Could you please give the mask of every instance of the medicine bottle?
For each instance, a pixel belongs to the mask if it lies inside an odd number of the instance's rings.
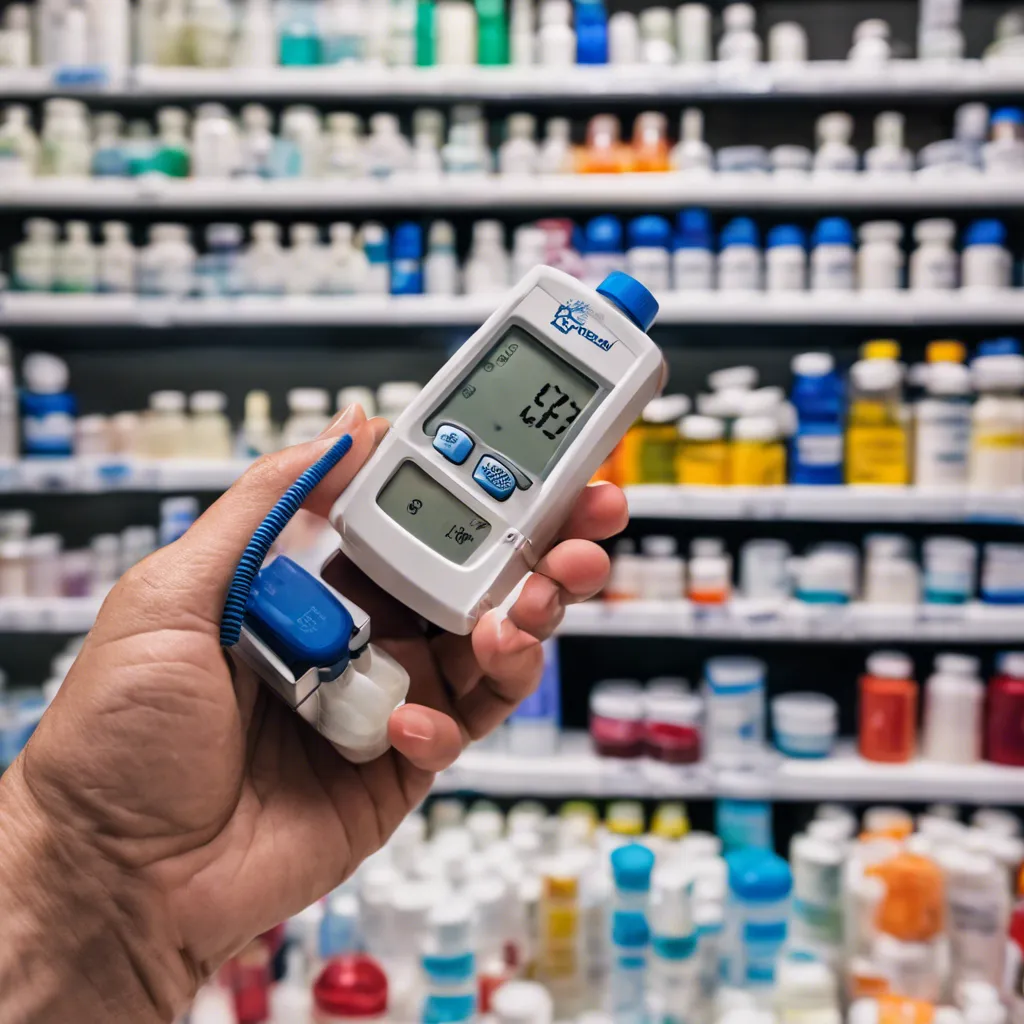
[[[771,416],[762,415],[758,416],[742,416],[733,423],[730,448],[731,484],[739,486],[783,486],[786,481],[786,450],[781,438],[777,419]]]
[[[537,173],[540,155],[536,137],[536,120],[533,115],[526,113],[511,114],[506,123],[506,138],[499,148],[498,161],[499,172],[504,175],[532,175]]]
[[[835,369],[834,358],[828,353],[809,352],[796,356],[791,365],[794,381],[791,399],[797,415],[797,429],[791,443],[790,481],[795,484],[837,485],[843,482],[843,385]]]
[[[713,170],[713,152],[704,139],[704,119],[701,110],[691,107],[683,110],[680,122],[680,140],[671,151],[670,158],[671,169],[688,174],[707,174]]]
[[[682,444],[677,463],[677,482],[683,485],[700,486],[727,486],[730,478],[729,447],[725,439],[725,425],[722,420],[709,416],[691,415],[684,418],[679,427]]]
[[[390,1019],[387,1013],[388,1003],[388,978],[376,961],[365,955],[336,957],[326,964],[313,986],[315,1024],[349,1024],[357,1021],[361,1024],[386,1024]]]
[[[981,491],[997,491],[1018,488],[1024,483],[1024,363],[1019,344],[1015,339],[997,339],[980,345],[971,369],[973,384],[979,396],[972,409],[972,431],[970,465],[970,487]]]
[[[706,735],[707,755],[712,764],[723,767],[755,766],[763,755],[765,728],[765,687],[767,670],[765,664],[757,659],[744,657],[717,657],[709,660],[705,667],[703,692],[707,719]]]
[[[631,220],[628,227],[628,246],[626,254],[627,273],[642,283],[654,294],[663,294],[671,290],[671,257],[669,251],[672,231],[668,221],[661,216],[643,216]]]
[[[180,391],[165,390],[152,393],[149,397],[147,411],[144,416],[142,428],[143,438],[143,454],[150,458],[181,458],[187,455],[190,447],[189,422],[186,412],[187,403],[186,396]]]
[[[982,754],[983,708],[986,688],[978,677],[978,660],[973,658],[956,654],[936,657],[935,672],[925,683],[922,740],[922,756],[932,761],[957,764],[970,764],[980,760]]]
[[[1016,107],[1004,107],[993,112],[990,121],[991,141],[983,147],[983,157],[986,172],[992,174],[1018,174],[1024,171],[1024,111]]]
[[[677,223],[678,228],[674,241],[674,251],[672,259],[672,284],[675,291],[709,291],[714,287],[715,275],[715,257],[712,250],[713,242],[711,219],[709,213],[702,209],[686,209],[679,213]]]
[[[568,118],[554,117],[547,120],[545,128],[545,137],[540,150],[539,172],[544,175],[572,173],[575,167],[571,137],[571,123]]]
[[[853,230],[846,218],[828,217],[818,222],[811,238],[810,278],[812,291],[852,291],[855,286],[855,263]]]
[[[794,145],[780,145],[772,148],[769,154],[769,158],[773,175],[777,179],[803,180],[807,178],[812,170],[813,162],[813,153],[808,147]]]
[[[988,686],[986,715],[985,758],[995,763],[1018,766],[1024,766],[1024,652],[1010,652],[1002,655],[997,662],[997,673]]]
[[[921,220],[915,224],[913,234],[918,246],[911,255],[909,281],[910,289],[920,291],[943,291],[955,289],[958,285],[960,261],[959,256],[953,247],[956,231],[955,221],[942,218]]]
[[[878,652],[868,657],[866,673],[861,677],[859,685],[859,726],[858,745],[861,756],[868,760],[889,763],[902,763],[910,760],[913,756],[916,744],[918,685],[913,679],[913,665],[908,656],[896,652]]]
[[[857,280],[859,289],[863,291],[894,291],[903,287],[905,260],[902,248],[903,226],[897,221],[874,221],[862,224],[859,230],[860,245],[857,256]]]
[[[53,355],[36,352],[27,356],[22,365],[23,386],[21,394],[23,452],[28,456],[69,457],[73,454],[75,416],[77,412],[77,403],[73,395],[68,392],[69,370],[65,361]]]
[[[88,222],[75,220],[66,223],[66,240],[57,246],[56,273],[55,287],[57,291],[71,294],[94,293],[98,288],[98,270],[97,251],[91,240],[90,226]]]
[[[819,174],[851,174],[857,171],[859,164],[859,158],[857,152],[850,143],[853,133],[853,119],[849,114],[842,112],[833,112],[821,116],[817,121],[816,130],[818,145],[814,161],[814,173]]]
[[[106,294],[133,294],[136,289],[136,251],[130,240],[128,223],[114,221],[110,221],[103,224],[104,241],[97,250],[98,266],[97,291]]]
[[[639,683],[631,680],[604,680],[595,685],[589,699],[589,731],[594,748],[599,756],[626,759],[640,758],[645,752],[644,705],[643,692]]]
[[[878,18],[871,18],[860,22],[854,27],[853,44],[847,58],[851,65],[870,70],[874,69],[888,61],[891,55],[891,49],[889,41],[890,27],[886,20]]]
[[[691,3],[681,4],[676,11],[676,28],[678,57],[681,64],[702,64],[712,60],[712,13],[710,7],[703,3]]]
[[[763,261],[759,243],[759,232],[751,218],[739,217],[726,224],[721,233],[718,263],[718,290],[747,292],[762,290]]]
[[[329,425],[330,396],[326,390],[317,388],[296,388],[288,392],[287,399],[289,417],[283,426],[282,447],[289,447],[306,442],[315,438]]]
[[[655,66],[670,66],[676,63],[677,56],[675,46],[675,29],[671,10],[666,7],[646,7],[639,13],[639,24],[641,43],[641,62]]]
[[[58,227],[55,222],[42,218],[31,218],[25,226],[26,239],[16,246],[13,255],[13,280],[16,290],[26,292],[48,292],[53,290],[56,276],[57,241]]]
[[[674,538],[666,536],[647,536],[641,542],[641,547],[644,557],[641,580],[641,599],[648,601],[681,601],[686,591],[686,561],[678,554],[678,545]]]
[[[608,63],[614,65],[637,65],[641,63],[640,29],[637,15],[631,11],[616,11],[609,16],[607,25]]]
[[[874,145],[864,154],[865,172],[876,175],[910,175],[914,168],[913,154],[905,147],[904,140],[905,116],[899,112],[885,111],[875,117],[874,126]]]
[[[635,121],[632,148],[632,171],[637,172],[666,172],[670,169],[669,162],[668,129],[665,114],[649,111],[639,114]]]
[[[890,359],[864,359],[854,364],[850,373],[850,401],[846,442],[846,482],[851,485],[872,484],[903,485],[908,484],[909,467],[907,433],[902,414],[901,375],[899,364]]]
[[[731,3],[722,10],[724,33],[719,41],[717,54],[719,62],[743,64],[757,63],[762,59],[761,42],[755,31],[756,15],[754,7],[746,3]]]
[[[4,111],[4,121],[0,128],[0,182],[9,183],[24,181],[33,178],[37,173],[40,154],[39,149],[39,141],[32,127],[29,108],[21,104],[9,104]]]
[[[701,740],[703,715],[703,701],[699,695],[683,692],[654,691],[646,693],[644,698],[645,712],[645,744],[647,756],[662,763],[682,765],[693,764],[701,760],[702,752]]]
[[[732,559],[721,540],[713,538],[697,538],[691,542],[688,578],[687,596],[697,612],[703,612],[713,616],[728,603],[732,595]]]
[[[967,486],[971,439],[971,373],[962,363],[936,362],[927,365],[925,371],[926,396],[915,404],[915,436],[914,483],[921,487],[961,490]]]
[[[613,216],[606,215],[597,217],[588,222],[585,228],[585,246],[582,254],[585,270],[584,282],[596,288],[610,272],[626,270],[626,261],[621,220]]]
[[[923,594],[925,604],[954,605],[964,605],[974,597],[978,557],[978,548],[976,543],[965,538],[933,536],[926,539],[922,546]]]
[[[609,579],[602,594],[603,601],[629,601],[641,599],[642,593],[645,562],[644,556],[637,554],[635,542],[628,539],[616,541],[612,553]]]
[[[196,458],[228,460],[232,455],[233,444],[231,424],[225,413],[227,406],[227,396],[219,391],[200,391],[192,394],[189,403],[191,415],[189,430],[189,455]]]
[[[765,259],[766,275],[766,289],[770,292],[782,292],[805,291],[807,287],[807,262],[806,241],[803,231],[795,225],[779,225],[771,229],[767,235]]]
[[[645,407],[639,422],[627,435],[622,453],[623,485],[640,484],[674,484],[676,480],[676,469],[681,443],[678,423],[690,410],[690,401],[686,395],[667,395],[654,400]]]
[[[576,33],[572,26],[573,7],[568,0],[551,0],[540,7],[540,26],[538,34],[538,51],[540,64],[549,67],[570,67],[575,65],[578,46]]]
[[[773,25],[768,34],[768,59],[771,63],[791,65],[804,64],[808,58],[808,40],[806,31],[800,23],[792,21],[782,21]]]
[[[962,261],[962,286],[965,290],[986,291],[1010,288],[1012,281],[1012,256],[1005,246],[1007,234],[1003,223],[994,219],[977,220],[969,225],[964,234]]]

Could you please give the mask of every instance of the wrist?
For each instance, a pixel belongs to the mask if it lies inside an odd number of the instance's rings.
[[[0,781],[0,812],[4,839],[0,852],[0,914],[5,923],[5,941],[0,946],[0,1016],[13,1024],[71,1020],[85,1024],[166,1024],[193,992],[196,983],[173,944],[160,943],[154,902],[144,886],[118,870],[91,845],[92,837],[60,826],[36,802],[24,781],[20,759]]]

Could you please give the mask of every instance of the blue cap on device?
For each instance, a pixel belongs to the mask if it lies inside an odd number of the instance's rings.
[[[970,224],[965,231],[963,245],[967,246],[974,245],[994,245],[1003,246],[1006,240],[1006,228],[1002,222],[994,219],[981,219]]]
[[[800,227],[793,225],[779,225],[769,230],[766,242],[766,249],[797,246],[805,249],[805,235]]]
[[[629,224],[629,244],[631,248],[668,248],[671,238],[671,226],[665,218],[654,215],[648,215],[633,219]]]
[[[324,584],[287,557],[279,556],[256,575],[246,606],[246,622],[260,638],[288,667],[298,680],[310,668],[331,668],[330,677],[335,678],[348,666],[354,623],[349,611]]]
[[[675,242],[675,249],[711,249],[713,240],[711,218],[707,210],[695,208],[680,211],[677,219],[678,231]]]
[[[827,244],[840,245],[853,245],[854,239],[854,234],[852,226],[849,221],[841,217],[827,217],[818,222],[812,235],[812,246]]]
[[[588,253],[611,254],[623,253],[623,232],[621,222],[614,216],[605,215],[593,219],[586,224],[585,246],[584,252]]]
[[[722,230],[720,237],[720,248],[724,249],[731,246],[746,246],[759,247],[759,234],[757,226],[752,219],[745,217],[737,217],[727,223]]]
[[[650,291],[636,279],[620,271],[613,271],[596,290],[601,295],[610,301],[646,333],[654,321],[660,309],[659,303]]]

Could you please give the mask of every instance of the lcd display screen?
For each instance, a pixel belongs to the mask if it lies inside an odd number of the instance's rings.
[[[426,430],[432,437],[443,423],[450,423],[466,428],[482,445],[487,452],[505,456],[528,474],[541,479],[571,438],[571,429],[599,393],[598,385],[520,327],[514,326],[506,332],[427,423]]]

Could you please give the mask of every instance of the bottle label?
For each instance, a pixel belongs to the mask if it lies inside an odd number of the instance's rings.
[[[849,429],[847,451],[847,483],[852,484],[904,485],[908,483],[907,440],[903,427],[895,426],[854,426]]]
[[[710,250],[694,249],[680,249],[675,252],[673,259],[674,285],[676,291],[707,291],[713,289],[714,260]]]
[[[957,259],[953,251],[932,255],[919,255],[915,267],[916,272],[913,287],[930,290],[951,290],[957,287]]]
[[[74,428],[74,418],[66,413],[51,413],[41,416],[26,416],[23,421],[24,444],[27,455],[60,456],[71,456],[73,448]]]
[[[795,439],[795,451],[798,464],[816,468],[841,466],[843,457],[843,436],[838,430],[833,434],[798,434]]]
[[[820,248],[815,252],[812,262],[812,290],[851,290],[854,286],[854,260],[853,249],[838,249],[834,252],[822,252]]]
[[[729,471],[728,448],[724,442],[696,442],[690,441],[684,443],[678,462],[678,483],[686,485],[709,486],[723,486],[729,483]]]
[[[967,480],[971,425],[969,407],[965,404],[961,407],[951,407],[947,414],[918,424],[915,470],[915,483],[925,486],[955,486],[964,484]]]

